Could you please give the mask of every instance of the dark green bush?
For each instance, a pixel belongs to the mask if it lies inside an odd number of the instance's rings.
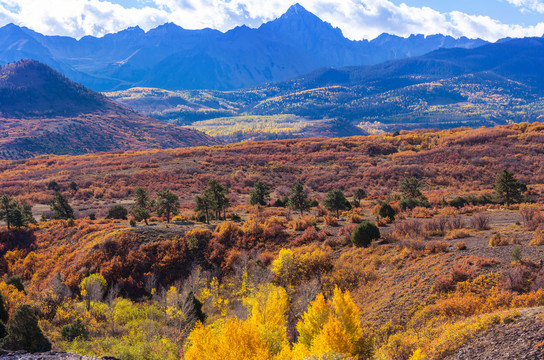
[[[88,340],[89,336],[89,332],[86,326],[79,319],[71,324],[64,326],[61,331],[62,338],[66,341],[70,342],[76,339]]]
[[[33,353],[51,351],[51,343],[43,334],[38,324],[38,319],[35,313],[29,305],[20,305],[10,320],[9,325],[7,328],[7,334],[2,341],[2,348],[10,350],[23,350]]]
[[[125,220],[127,219],[128,211],[126,208],[121,205],[115,205],[109,209],[107,214],[106,219],[116,219]]]
[[[468,205],[469,202],[464,198],[460,196],[458,196],[449,202],[449,205],[457,208],[461,208],[467,205]]]
[[[18,276],[11,276],[6,280],[6,284],[14,286],[18,290],[22,292],[26,291],[25,290],[25,288],[22,282],[22,279]]]
[[[355,227],[352,233],[351,238],[352,243],[356,246],[361,247],[367,247],[371,245],[372,241],[379,239],[381,235],[380,234],[379,228],[375,225],[369,222],[364,222]]]
[[[380,208],[379,211],[379,216],[382,218],[388,218],[394,221],[396,212],[395,211],[388,203],[383,203]]]

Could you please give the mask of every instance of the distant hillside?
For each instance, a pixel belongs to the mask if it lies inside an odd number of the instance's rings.
[[[365,132],[408,129],[424,127],[447,128],[462,126],[490,126],[515,122],[542,120],[544,116],[544,46],[544,38],[525,38],[490,44],[474,49],[443,49],[418,57],[387,62],[370,66],[319,69],[296,79],[254,88],[230,92],[210,91],[170,91],[137,88],[108,94],[111,98],[127,106],[162,120],[192,126],[216,134],[218,127],[227,122],[225,118],[237,116],[252,116],[258,120],[287,115],[301,120],[297,122],[297,131],[292,131],[290,137],[312,136],[315,132],[317,120],[344,122],[343,128],[358,126]],[[249,139],[253,136],[251,124],[246,124],[244,133]],[[302,120],[306,121],[304,129],[298,129]],[[227,134],[233,133],[233,129],[224,129]],[[242,139],[230,136],[234,142]],[[345,131],[334,135],[345,135]]]
[[[69,80],[61,74],[41,63],[29,59],[0,67],[0,158],[14,159],[44,154],[81,154],[100,151],[158,148],[170,148],[188,146],[217,144],[217,141],[200,132],[165,123],[139,114],[115,103],[105,97]]]
[[[421,55],[437,49],[455,47],[472,48],[485,44],[485,41],[439,35],[428,36],[414,35],[406,38],[385,34],[371,41],[352,41],[344,37],[341,30],[324,21],[297,4],[292,6],[284,15],[255,29],[241,26],[224,33],[212,29],[186,30],[172,23],[165,24],[146,32],[138,27],[131,28],[99,38],[87,36],[78,40],[68,37],[42,35],[29,29],[10,24],[0,28],[0,65],[26,58],[34,59],[47,64],[66,75],[71,79],[97,91],[108,91],[126,89],[137,86],[155,87],[172,90],[189,89],[207,89],[228,90],[261,85],[269,82],[282,81],[305,74],[321,67],[336,67],[377,64],[385,61]]]

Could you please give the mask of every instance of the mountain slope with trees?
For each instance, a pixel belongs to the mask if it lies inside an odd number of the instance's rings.
[[[0,130],[2,134],[0,141],[0,158],[15,159],[44,154],[83,154],[89,152],[153,148],[171,148],[183,146],[211,145],[219,142],[200,132],[170,124],[144,116],[113,102],[105,97],[71,81],[47,66],[33,60],[24,60],[0,68]]]
[[[544,115],[544,72],[541,65],[544,61],[544,38],[527,38],[509,40],[472,49],[443,49],[418,57],[387,62],[371,66],[336,68],[324,68],[295,79],[254,88],[228,92],[207,90],[199,91],[169,91],[156,89],[138,88],[106,94],[116,101],[162,120],[193,126],[232,142],[267,134],[271,140],[281,135],[288,137],[302,137],[328,133],[318,130],[329,127],[333,136],[357,135],[356,130],[363,133],[420,128],[451,128],[459,126],[491,126],[516,122],[529,122],[541,119]]]

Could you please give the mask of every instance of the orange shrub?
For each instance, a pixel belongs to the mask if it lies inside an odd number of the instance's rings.
[[[509,241],[498,233],[495,233],[491,238],[489,242],[489,246],[495,247],[500,246],[505,246],[509,245]]]

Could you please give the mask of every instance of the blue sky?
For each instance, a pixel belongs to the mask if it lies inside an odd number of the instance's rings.
[[[504,23],[528,25],[534,25],[540,22],[544,21],[544,15],[535,11],[530,11],[528,7],[517,6],[505,0],[500,1],[496,0],[408,0],[402,1],[398,0],[394,0],[393,3],[398,4],[405,3],[411,6],[420,7],[424,6],[433,8],[441,12],[461,11],[468,14],[477,15],[487,15]]]
[[[166,22],[173,22],[185,28],[194,29],[208,27],[226,31],[241,24],[256,27],[281,15],[296,1],[324,20],[341,29],[346,37],[353,39],[371,39],[385,32],[402,36],[413,34],[446,34],[456,37],[465,36],[473,38],[478,37],[492,41],[505,37],[542,36],[544,32],[544,0],[309,0],[46,0],[0,0],[0,26],[12,22],[49,35],[66,35],[78,38],[87,35],[99,36],[137,25],[146,31]]]

